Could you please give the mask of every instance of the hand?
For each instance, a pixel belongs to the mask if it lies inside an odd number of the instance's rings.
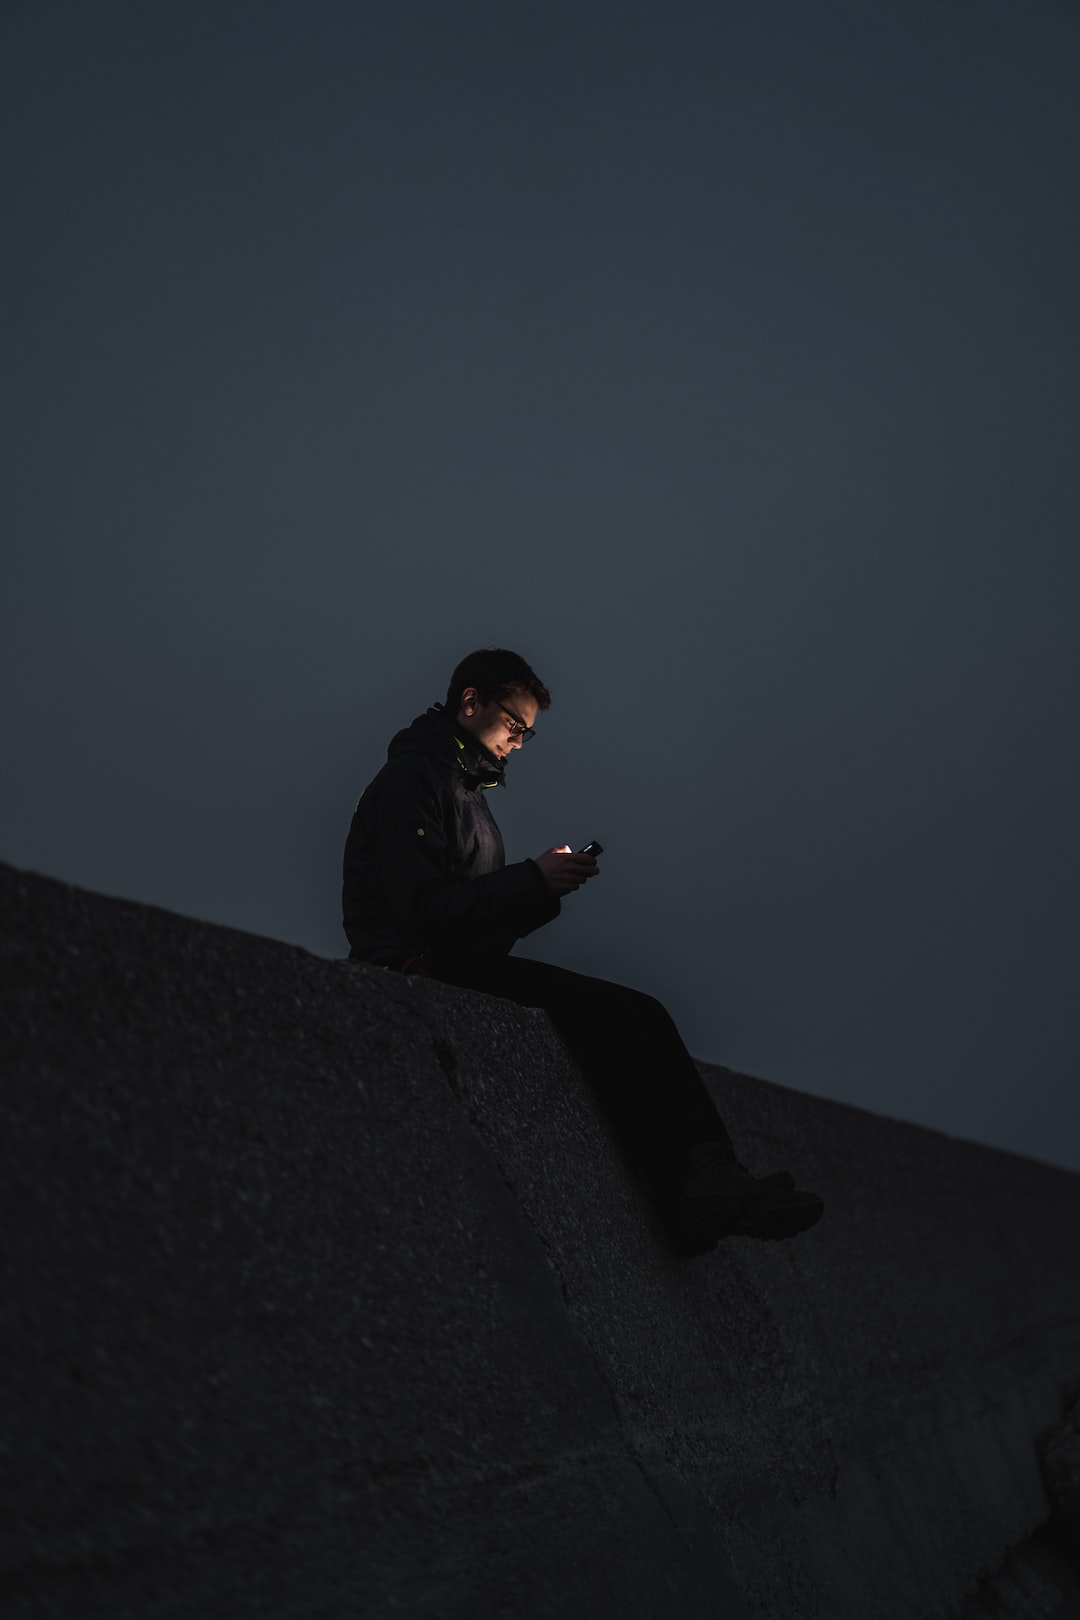
[[[560,897],[575,891],[587,880],[599,872],[598,863],[592,857],[572,852],[568,844],[548,850],[533,859],[543,874],[548,892]]]

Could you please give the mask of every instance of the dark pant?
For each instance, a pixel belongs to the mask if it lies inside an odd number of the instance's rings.
[[[459,953],[445,955],[429,952],[423,960],[428,976],[458,986],[486,992],[525,1006],[542,1008],[580,1066],[629,1159],[661,1193],[670,1189],[685,1169],[688,1149],[705,1142],[721,1143],[734,1155],[727,1131],[669,1013],[657,999],[630,988],[525,958]]]

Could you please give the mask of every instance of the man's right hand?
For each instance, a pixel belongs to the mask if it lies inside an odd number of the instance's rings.
[[[542,872],[548,892],[560,897],[575,891],[587,880],[598,873],[599,867],[594,857],[572,852],[568,844],[560,847],[551,849],[534,858],[534,862]]]

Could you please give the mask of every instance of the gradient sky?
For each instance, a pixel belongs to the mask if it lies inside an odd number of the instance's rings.
[[[696,1056],[1079,1169],[1078,1008],[1080,235],[1080,10],[1071,0],[673,3],[132,3],[8,0],[0,19],[0,114],[4,127],[4,545],[0,592],[4,768],[0,858],[81,884],[340,954],[339,858],[352,807],[395,729],[440,696],[457,657],[485,643],[520,649],[552,688],[554,703],[496,805],[512,860],[560,842],[604,842],[603,873],[527,951],[638,985],[667,1000]]]

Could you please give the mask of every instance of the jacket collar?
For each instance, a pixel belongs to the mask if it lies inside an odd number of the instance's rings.
[[[435,704],[434,709],[446,724],[455,744],[457,761],[465,780],[465,785],[471,789],[480,788],[489,789],[505,785],[505,764],[482,745],[467,731],[456,726],[442,704]]]

